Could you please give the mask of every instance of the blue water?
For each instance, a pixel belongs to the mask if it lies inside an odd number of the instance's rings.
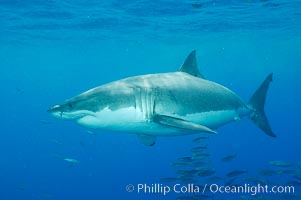
[[[79,126],[71,121],[61,121],[53,118],[45,111],[51,106],[91,88],[108,82],[135,75],[176,71],[191,50],[196,49],[199,68],[207,79],[217,82],[233,90],[246,102],[269,72],[274,72],[274,79],[269,90],[265,109],[273,130],[277,134],[277,138],[268,137],[246,118],[238,122],[229,124],[218,129],[218,135],[211,136],[207,142],[200,144],[208,144],[207,152],[211,154],[211,167],[217,170],[217,175],[223,177],[232,170],[247,170],[248,174],[237,178],[241,184],[246,176],[255,176],[257,170],[271,168],[268,161],[279,160],[295,163],[294,170],[300,174],[300,132],[301,38],[301,2],[278,0],[204,1],[200,0],[192,1],[128,1],[30,0],[0,0],[0,85],[1,93],[0,104],[1,108],[0,173],[0,199],[6,200],[21,199],[54,199],[58,200],[75,199],[88,199],[92,200],[109,199],[175,199],[181,196],[194,196],[190,194],[138,194],[136,190],[129,194],[125,189],[126,185],[144,183],[150,184],[159,183],[161,178],[178,176],[175,172],[179,168],[169,165],[180,157],[191,155],[190,149],[198,145],[191,141],[199,135],[158,138],[155,146],[147,147],[140,143],[135,135],[92,130],[95,135],[87,134],[87,129]],[[283,184],[288,181],[295,180],[290,174],[280,174],[268,178],[270,184]],[[211,199],[243,199],[242,195],[224,194],[209,194]],[[223,157],[234,153],[238,156],[233,162],[224,163],[219,160]],[[261,194],[263,199],[285,199],[279,194]],[[290,196],[286,198],[297,199],[301,192],[301,185],[295,187],[295,197]],[[72,165],[62,158],[73,158],[80,162]],[[200,177],[200,182],[205,183],[204,178]],[[170,186],[176,183],[162,183]]]

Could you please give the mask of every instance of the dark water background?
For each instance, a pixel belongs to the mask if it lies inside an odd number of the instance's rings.
[[[278,137],[274,139],[265,135],[247,119],[218,128],[219,135],[209,136],[207,152],[212,153],[211,166],[217,170],[217,175],[222,177],[233,169],[247,170],[250,175],[255,175],[257,170],[270,167],[268,162],[272,160],[283,160],[295,163],[300,162],[300,133],[301,37],[301,1],[293,1],[244,0],[238,1],[128,1],[30,0],[0,0],[0,85],[1,93],[0,104],[1,108],[0,173],[0,200],[23,199],[174,199],[181,195],[169,194],[168,196],[131,193],[125,191],[126,184],[149,183],[159,183],[162,177],[175,177],[176,168],[169,165],[179,157],[191,155],[190,148],[198,146],[191,140],[198,136],[158,138],[155,147],[147,147],[139,143],[135,135],[114,132],[94,131],[97,135],[88,135],[86,129],[78,126],[73,122],[54,120],[46,111],[50,106],[91,88],[111,81],[135,75],[176,71],[191,50],[196,49],[200,69],[207,78],[222,84],[234,91],[246,101],[268,73],[274,72],[274,79],[269,91],[266,104],[266,110],[271,126]],[[290,175],[282,174],[272,178],[272,182],[283,183],[293,179]],[[231,163],[221,163],[220,158],[237,152],[237,158]],[[77,159],[79,163],[73,165],[60,158],[65,157]],[[220,195],[221,199],[240,199],[240,195]],[[296,187],[295,193],[301,194],[301,185]]]

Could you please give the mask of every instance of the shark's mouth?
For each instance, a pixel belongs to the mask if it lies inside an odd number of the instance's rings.
[[[69,112],[70,111],[57,110],[59,111],[54,111],[50,112],[53,116],[59,119],[70,120],[78,120],[86,116],[94,116],[95,114],[94,112],[86,110],[80,110]]]
[[[95,113],[91,111],[85,110],[77,110],[79,111],[67,112],[61,112],[61,118],[69,120],[79,120],[84,117],[89,116],[95,116]]]

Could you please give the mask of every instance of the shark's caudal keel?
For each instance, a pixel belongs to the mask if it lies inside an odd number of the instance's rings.
[[[60,104],[54,106],[47,111],[59,119],[75,120],[78,124],[86,127],[104,130],[108,130],[119,131],[137,134],[141,141],[147,145],[154,145],[156,136],[170,136],[191,134],[201,132],[216,133],[213,129],[217,128],[232,121],[236,121],[245,116],[250,116],[257,126],[263,130],[268,135],[275,137],[271,129],[264,111],[264,105],[269,84],[272,80],[272,74],[270,74],[252,96],[248,104],[244,104],[242,100],[233,92],[227,88],[214,82],[206,80],[202,74],[198,71],[195,51],[191,52],[178,72],[157,74],[151,74],[127,78],[113,82],[91,89]]]

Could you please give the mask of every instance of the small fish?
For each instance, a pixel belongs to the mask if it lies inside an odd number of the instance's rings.
[[[216,183],[225,179],[222,178],[217,176],[213,176],[208,178],[207,177],[206,182],[212,183]]]
[[[291,167],[295,165],[295,164],[290,162],[278,160],[274,160],[276,161],[270,161],[269,164],[274,166],[281,167]]]
[[[193,153],[191,158],[194,160],[206,159],[211,156],[209,155],[211,154],[203,153]]]
[[[191,163],[191,166],[196,167],[200,167],[205,166],[211,163],[207,161],[206,162],[198,161],[199,162],[195,162]]]
[[[85,132],[90,135],[98,135],[96,133],[90,130],[86,130]]]
[[[75,164],[79,163],[79,161],[75,159],[71,158],[64,158],[63,160],[70,163]]]
[[[267,185],[268,185],[268,180],[256,177],[245,177],[244,180],[248,182],[250,182],[256,185],[256,184]]]
[[[280,199],[293,199],[291,200],[301,199],[301,194],[286,193],[283,193],[279,195]]]
[[[166,178],[164,178],[160,179],[160,182],[174,182],[178,180],[178,178],[170,177]]]
[[[292,176],[296,179],[301,181],[301,174],[295,174]]]
[[[227,180],[224,185],[226,186],[230,186],[236,181],[236,177],[234,177],[232,178]]]
[[[248,173],[247,172],[246,170],[236,170],[229,172],[227,175],[227,177],[233,177],[238,176],[244,174]]]
[[[185,174],[187,170],[178,170],[177,169],[176,174]]]
[[[24,90],[18,87],[16,87],[16,92],[21,95],[24,93]]]
[[[191,162],[194,160],[190,157],[181,157],[177,159],[180,161],[185,162]]]
[[[208,159],[208,157],[201,155],[197,155],[199,156],[193,156],[192,159],[195,160],[199,160]]]
[[[278,172],[276,173],[281,174],[290,174],[290,175],[298,173],[295,171],[297,170],[289,169],[281,169],[276,171]]]
[[[229,155],[222,158],[221,161],[224,162],[229,162],[234,160],[237,156],[237,154],[232,154],[234,155]]]
[[[282,4],[269,2],[264,4],[261,6],[266,7],[273,8],[281,6],[281,5]]]
[[[204,6],[200,3],[192,3],[191,6],[196,9],[202,8]]]
[[[179,180],[184,183],[194,183],[199,182],[195,179],[192,179],[194,178],[190,176],[186,177],[182,176],[184,177],[179,177]]]
[[[192,157],[197,156],[201,156],[208,157],[212,155],[208,153],[207,153],[194,153],[193,152]]]
[[[174,162],[169,164],[172,166],[177,167],[189,166],[189,163],[181,162]]]
[[[264,176],[273,176],[278,174],[277,171],[276,171],[269,169],[260,169],[262,170],[257,170],[257,173]]]
[[[192,175],[192,176],[196,175],[199,171],[200,170],[191,169],[193,170],[178,170],[177,173],[180,174],[184,175],[185,176]]]
[[[198,174],[198,176],[203,177],[211,176],[212,175],[216,173],[216,170],[214,169],[203,169],[205,170],[200,170]]]
[[[292,186],[301,186],[301,182],[299,181],[293,180],[289,180],[291,181],[287,181],[285,184],[285,185]]]
[[[198,143],[208,139],[210,137],[201,136],[203,137],[198,137],[192,140],[193,142]]]
[[[183,181],[181,180],[193,179],[195,175],[193,174],[184,174],[186,175],[181,175],[177,177],[179,181],[180,180]]]
[[[201,146],[192,148],[191,151],[192,152],[200,152],[206,149],[207,149],[207,145],[205,146]]]

